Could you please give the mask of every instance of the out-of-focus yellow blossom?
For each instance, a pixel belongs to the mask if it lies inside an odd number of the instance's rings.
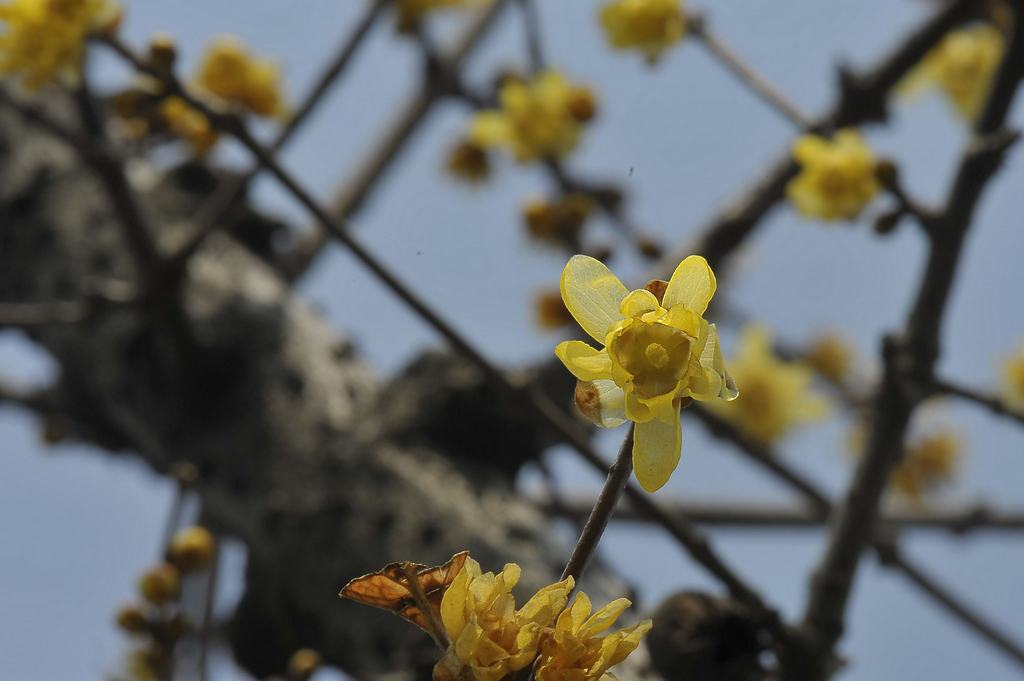
[[[180,573],[176,567],[168,563],[162,563],[142,574],[139,581],[139,590],[143,597],[149,602],[155,605],[161,605],[178,597],[180,589]]]
[[[578,254],[567,263],[561,278],[561,293],[566,306],[583,329],[604,346],[600,351],[581,341],[565,341],[554,352],[579,381],[575,397],[581,412],[601,427],[613,427],[632,419],[635,423],[633,461],[638,482],[649,493],[663,486],[677,465],[681,449],[680,409],[691,400],[735,399],[738,390],[725,370],[715,328],[702,317],[716,288],[716,280],[704,257],[690,256],[679,265],[660,297],[647,288],[630,292],[600,261]]]
[[[712,402],[707,408],[722,419],[732,424],[749,438],[761,444],[770,444],[798,425],[824,417],[828,410],[826,399],[814,393],[811,388],[814,375],[812,368],[804,363],[783,361],[773,353],[771,335],[763,327],[747,326],[742,333],[739,354],[729,361],[730,371],[744,390],[739,398],[730,404]]]
[[[398,30],[402,32],[412,31],[423,17],[428,13],[437,10],[472,4],[474,0],[396,0],[398,15]]]
[[[208,530],[199,526],[191,526],[182,529],[175,533],[170,542],[168,549],[169,561],[184,572],[206,569],[212,563],[217,549],[216,540]]]
[[[1003,362],[1002,373],[1002,397],[1005,403],[1012,409],[1024,413],[1024,344],[1016,354],[1008,358]]]
[[[323,659],[321,655],[314,650],[308,648],[304,648],[295,652],[288,661],[288,678],[294,681],[308,681],[319,667],[323,664]]]
[[[855,129],[844,129],[835,133],[832,141],[816,135],[805,135],[797,140],[793,148],[793,157],[801,167],[801,172],[786,185],[786,195],[799,212],[807,216],[828,220],[855,218],[880,189],[880,184],[876,176],[876,157]]]
[[[831,382],[841,385],[845,382],[850,373],[853,356],[853,350],[844,338],[836,333],[830,333],[817,339],[806,356],[806,360],[818,373]]]
[[[960,114],[970,121],[977,118],[986,102],[992,83],[1003,57],[1006,41],[1002,32],[992,24],[982,23],[966,28],[952,31],[922,59],[918,66],[909,73],[898,87],[901,93],[910,95],[930,87],[938,87],[947,95]]]
[[[678,0],[618,0],[604,6],[601,13],[601,20],[611,45],[617,49],[637,48],[643,52],[650,63],[655,63],[665,50],[682,39],[687,30],[687,22],[682,3]]]
[[[250,55],[244,42],[234,36],[221,36],[214,39],[208,48],[195,83],[200,88],[219,98],[239,104],[258,115],[283,117],[287,115],[285,107],[278,64],[270,59],[261,59]]]
[[[621,662],[638,647],[641,638],[652,626],[652,620],[645,620],[635,626],[623,629],[601,637],[597,636],[613,625],[618,616],[632,604],[625,598],[617,599],[591,616],[591,602],[585,593],[580,592],[571,608],[561,612],[553,632],[543,638],[535,675],[537,681],[599,681],[611,667]]]
[[[80,79],[86,39],[94,31],[110,29],[116,23],[120,13],[119,6],[109,0],[14,0],[0,6],[0,20],[3,24],[3,32],[0,36],[0,77],[21,73],[25,89],[35,90],[56,78],[75,86]]]
[[[549,70],[537,76],[532,83],[513,78],[506,79],[500,90],[500,110],[485,111],[476,115],[471,125],[468,137],[471,142],[483,148],[508,147],[519,162],[526,162],[543,158],[557,159],[569,152],[576,146],[580,136],[583,122],[593,116],[595,109],[592,92],[584,87],[571,85],[560,73]]]
[[[201,156],[209,151],[216,143],[219,137],[219,133],[213,129],[209,120],[204,114],[193,108],[183,99],[179,97],[168,97],[160,103],[158,111],[170,130],[188,143],[194,154]]]
[[[895,491],[915,502],[920,502],[924,494],[952,480],[955,474],[957,463],[962,453],[962,444],[954,433],[946,431],[932,433],[923,437],[906,447],[903,459],[891,474],[891,483]]]
[[[462,569],[443,596],[441,606],[441,620],[452,643],[434,670],[434,681],[449,681],[473,679],[477,681],[496,681],[531,664],[537,654],[542,630],[551,625],[566,605],[574,584],[572,577],[542,589],[517,611],[511,590],[519,581],[521,571],[518,565],[508,563],[500,574],[482,573],[479,563],[468,557]]]

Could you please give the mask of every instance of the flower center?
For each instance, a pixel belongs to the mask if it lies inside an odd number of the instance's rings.
[[[651,397],[671,392],[685,376],[689,365],[692,339],[683,332],[663,324],[641,322],[627,327],[609,344],[609,351],[631,377],[634,388],[644,396]]]

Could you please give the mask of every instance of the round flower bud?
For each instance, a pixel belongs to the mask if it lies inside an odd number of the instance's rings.
[[[560,291],[556,289],[551,291],[543,291],[536,296],[536,323],[541,329],[552,330],[564,327],[573,322],[573,318],[561,297]]]
[[[174,38],[170,33],[164,32],[160,32],[151,37],[149,48],[149,65],[161,71],[171,71],[176,60],[177,54],[176,44]]]
[[[143,574],[139,582],[139,588],[142,595],[147,601],[156,605],[160,605],[177,597],[180,589],[180,577],[178,569],[169,563],[162,563]]]
[[[592,92],[587,87],[575,87],[571,93],[567,102],[567,107],[571,116],[580,122],[586,122],[592,119],[596,113],[597,107],[596,100]]]
[[[473,182],[485,180],[489,173],[489,163],[485,150],[469,142],[464,141],[453,147],[448,160],[447,167],[452,174],[462,179]]]
[[[170,561],[183,572],[205,569],[212,562],[216,549],[216,540],[209,531],[202,527],[192,526],[178,531],[173,537],[169,545],[168,554]]]
[[[321,656],[315,651],[311,649],[305,648],[295,652],[290,659],[288,665],[288,677],[293,681],[307,681],[313,674],[323,661]]]
[[[876,163],[875,174],[877,179],[882,186],[888,188],[893,188],[897,186],[899,178],[898,168],[892,160],[888,159],[881,159]]]
[[[117,624],[123,630],[130,633],[143,633],[147,628],[147,620],[144,611],[139,606],[129,605],[121,608],[117,614]]]

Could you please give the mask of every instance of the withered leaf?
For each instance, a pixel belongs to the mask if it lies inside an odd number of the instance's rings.
[[[433,621],[438,622],[440,618],[440,605],[444,594],[461,570],[468,556],[469,551],[463,551],[454,556],[442,566],[432,567],[406,561],[389,564],[379,571],[352,580],[339,592],[342,597],[391,611],[415,624],[433,635],[425,615],[417,591],[421,592],[432,614]],[[415,578],[418,588],[410,583],[410,576]]]

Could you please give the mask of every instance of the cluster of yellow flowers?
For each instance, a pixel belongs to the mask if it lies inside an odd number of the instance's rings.
[[[856,130],[844,129],[836,132],[831,141],[817,135],[806,135],[795,141],[792,155],[802,170],[786,185],[786,195],[795,208],[804,215],[825,220],[855,219],[882,187],[876,175],[877,162],[874,155]]]
[[[110,0],[14,0],[0,6],[0,20],[5,31],[0,35],[0,78],[19,74],[26,89],[35,90],[58,78],[70,86],[77,85],[80,78],[86,40],[91,33],[115,30],[120,19],[120,6]]]
[[[732,403],[712,403],[707,406],[708,410],[733,425],[753,441],[767,445],[782,437],[799,425],[822,418],[828,413],[829,404],[825,398],[815,393],[811,388],[814,377],[813,368],[801,362],[787,362],[780,359],[772,350],[772,338],[768,331],[758,326],[747,326],[742,333],[739,354],[729,360],[730,371],[743,388],[743,393]]]
[[[1002,375],[1002,397],[1008,407],[1024,414],[1024,345],[1022,345],[1018,352],[1004,361]]]
[[[664,51],[682,39],[687,32],[687,19],[682,3],[678,0],[617,0],[602,7],[600,18],[610,43],[616,49],[637,49],[643,52],[649,62],[654,63],[660,58]]]
[[[980,23],[970,27],[952,31],[922,59],[918,66],[910,72],[900,84],[898,91],[907,96],[931,87],[936,87],[946,94],[961,115],[969,121],[977,118],[986,102],[996,73],[1002,60],[1007,41],[999,29],[989,23]]]
[[[726,371],[715,328],[702,317],[716,288],[716,278],[704,258],[690,255],[677,268],[669,282],[653,282],[646,288],[630,292],[599,260],[578,254],[572,258],[563,271],[560,287],[565,304],[582,329],[604,346],[600,351],[581,341],[564,341],[555,350],[559,358],[578,380],[576,401],[582,413],[599,426],[612,428],[628,420],[635,421],[633,459],[637,480],[650,493],[664,486],[679,461],[681,446],[680,409],[692,400],[735,399],[738,393],[735,383]]]
[[[962,454],[962,445],[954,433],[947,431],[938,431],[920,438],[906,447],[902,461],[894,470],[891,477],[891,483],[895,491],[916,503],[921,502],[923,495],[952,480],[956,471],[956,466]]]
[[[233,36],[219,36],[209,44],[194,82],[194,93],[212,106],[233,109],[238,113],[250,113],[281,119],[287,116],[279,70],[274,60],[253,57],[241,40]],[[150,134],[168,132],[175,137],[186,141],[195,155],[205,155],[216,143],[220,137],[207,117],[181,97],[167,96],[162,83],[155,78],[143,77],[138,85],[115,96],[112,101],[113,112],[123,120],[128,136],[140,139]],[[176,60],[176,50],[172,37],[159,33],[150,41],[148,64],[161,71],[171,71]]]
[[[527,162],[542,159],[558,159],[574,149],[579,140],[583,125],[593,117],[596,111],[596,103],[592,91],[588,87],[571,85],[559,72],[549,70],[542,73],[530,82],[514,77],[507,78],[499,90],[500,109],[478,113],[473,119],[467,141],[480,148],[508,147],[518,162]]]
[[[581,592],[572,607],[565,609],[574,586],[573,578],[543,588],[517,611],[511,590],[518,583],[521,571],[518,565],[508,564],[500,574],[484,573],[476,561],[468,557],[463,567],[443,596],[440,609],[442,623],[451,641],[445,655],[434,669],[434,681],[497,681],[532,664],[538,681],[598,681],[614,665],[625,659],[638,646],[641,636],[651,628],[651,620],[646,620],[635,626],[600,637],[631,604],[627,599],[618,599],[592,615],[590,600]]]

